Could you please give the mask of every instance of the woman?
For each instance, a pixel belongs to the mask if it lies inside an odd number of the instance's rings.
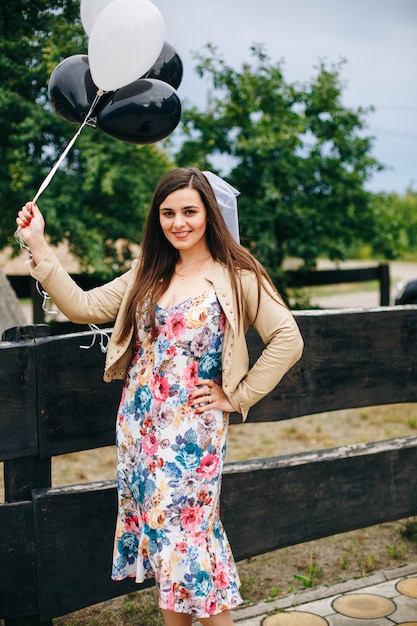
[[[64,271],[44,238],[44,221],[37,206],[28,202],[19,213],[16,221],[31,252],[30,270],[60,309],[76,323],[115,323],[107,354],[104,376],[106,381],[122,378],[125,382],[117,418],[118,483],[119,503],[112,576],[116,581],[132,575],[138,583],[154,575],[166,626],[190,626],[193,616],[209,626],[232,626],[230,609],[241,603],[239,578],[219,513],[219,501],[229,413],[237,410],[245,420],[250,407],[272,390],[301,355],[303,343],[294,318],[274,288],[264,269],[233,237],[227,227],[208,177],[195,168],[175,170],[164,177],[155,191],[145,229],[140,260],[129,272],[101,287],[83,292]],[[245,332],[252,323],[266,346],[255,364],[249,369]]]

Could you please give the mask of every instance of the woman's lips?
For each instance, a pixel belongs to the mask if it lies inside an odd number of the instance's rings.
[[[189,235],[191,231],[184,231],[180,232],[176,232],[172,233],[175,238],[181,239],[185,238]]]

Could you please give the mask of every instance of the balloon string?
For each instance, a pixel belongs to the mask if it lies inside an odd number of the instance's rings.
[[[57,170],[71,149],[80,134],[85,126],[91,119],[91,114],[104,92],[102,90],[98,90],[93,102],[83,122],[73,138],[72,138],[59,158],[43,181],[33,199],[34,204],[43,192],[49,185]]]
[[[47,188],[60,165],[67,155],[85,126],[87,124],[91,121],[91,115],[99,100],[105,92],[101,89],[98,89],[97,93],[83,122],[77,132],[68,144],[62,154],[54,165],[49,173],[45,178],[34,197],[33,202],[35,203],[42,193]],[[19,226],[15,233],[15,237],[19,244],[20,248],[28,251],[30,258],[31,256],[31,252],[22,235],[21,229]]]
[[[33,199],[34,204],[48,186],[59,167],[67,155],[85,126],[91,121],[91,115],[100,98],[105,92],[101,89],[99,89],[83,122],[78,130],[66,147],[64,151],[43,181]],[[105,331],[100,330],[95,324],[89,324],[90,331],[93,331],[93,339],[90,346],[80,346],[80,348],[87,349],[93,347],[98,334],[100,337],[100,346],[102,352],[106,352],[109,338]],[[47,300],[50,298],[48,293],[43,290],[36,280],[36,289],[43,299],[42,305],[42,309],[49,314],[56,314],[59,312],[47,309]],[[16,237],[19,242],[21,248],[27,249],[31,258],[31,252],[22,235],[20,226],[15,233]]]

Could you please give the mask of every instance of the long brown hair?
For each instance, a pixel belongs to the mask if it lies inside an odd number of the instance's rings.
[[[237,305],[238,321],[241,315],[238,293],[239,270],[249,270],[253,272],[258,284],[258,307],[260,302],[261,284],[265,285],[265,280],[271,287],[271,291],[276,291],[263,267],[252,257],[248,251],[235,241],[224,220],[211,185],[201,171],[195,168],[178,168],[167,174],[160,182],[155,190],[146,223],[141,248],[141,254],[132,291],[133,296],[128,306],[117,341],[119,344],[128,337],[131,329],[135,325],[137,312],[147,307],[151,316],[154,334],[156,334],[155,312],[158,301],[169,286],[179,255],[178,250],[174,248],[164,235],[160,223],[160,206],[169,194],[180,189],[189,187],[198,191],[206,209],[207,217],[206,240],[213,259],[225,265],[229,271],[231,282]]]

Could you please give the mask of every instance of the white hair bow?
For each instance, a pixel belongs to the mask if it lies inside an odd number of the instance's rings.
[[[228,227],[236,241],[239,243],[240,239],[239,234],[239,229],[237,203],[237,197],[241,193],[219,176],[209,171],[203,171],[203,173],[208,180],[213,190],[222,213]]]

